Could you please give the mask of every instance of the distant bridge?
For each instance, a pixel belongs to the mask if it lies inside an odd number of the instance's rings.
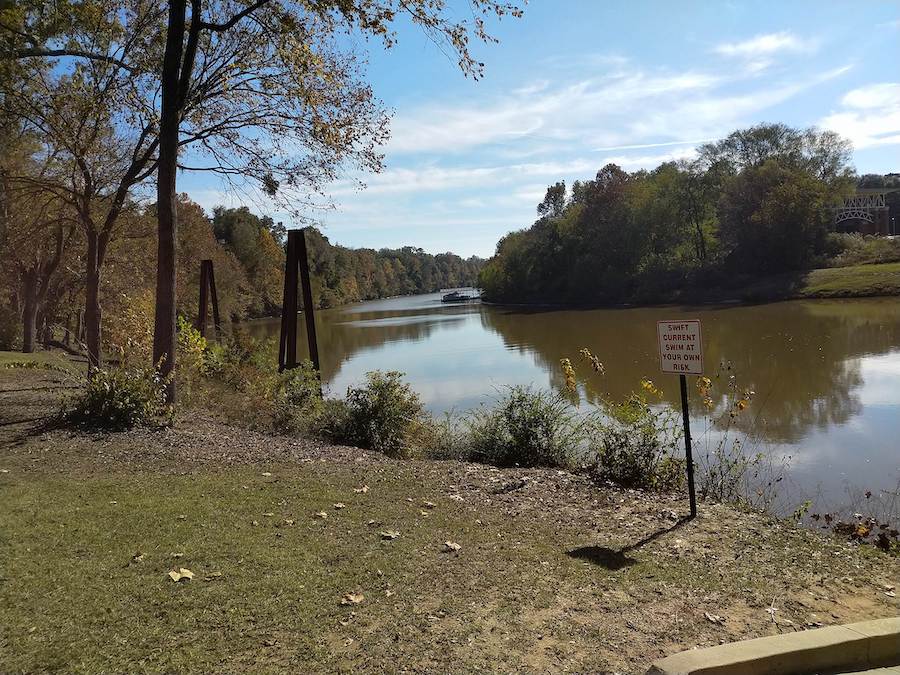
[[[888,234],[888,208],[886,204],[885,195],[899,188],[860,188],[852,195],[846,198],[841,206],[835,207],[834,212],[834,221],[836,225],[849,221],[856,221],[859,225],[858,230],[864,234]]]

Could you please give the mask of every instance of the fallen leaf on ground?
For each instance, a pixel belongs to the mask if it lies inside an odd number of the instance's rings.
[[[327,519],[328,515],[326,512],[322,511],[315,513],[316,518],[317,517],[323,519]]]
[[[182,514],[177,517],[178,520],[186,520],[187,516]]]
[[[263,646],[265,646],[269,647],[274,646],[277,644],[277,640],[273,638],[269,638],[271,639],[267,639],[262,642]]]
[[[183,580],[186,581],[193,579],[194,575],[192,571],[186,568],[181,568],[178,570],[173,570],[168,573],[168,575],[173,581],[178,582]]]
[[[286,519],[282,522],[286,525],[289,526],[293,526],[295,522],[293,519]]]
[[[423,505],[427,508],[432,509],[436,507],[435,503],[428,501],[424,501]]]
[[[364,599],[364,595],[361,593],[347,593],[342,597],[341,602],[342,605],[353,605],[360,604]]]
[[[709,621],[713,623],[720,624],[725,624],[725,617],[707,612],[704,612],[705,618]]]
[[[387,530],[389,531],[382,531],[380,534],[382,539],[388,540],[392,540],[397,538],[401,535],[399,531]]]
[[[425,517],[429,517],[430,513],[430,512],[425,510],[421,510],[420,513],[421,516]]]
[[[262,515],[265,517],[273,517],[275,513],[271,512],[264,512]]]
[[[891,597],[891,598],[896,597],[896,593],[893,591],[886,591],[885,594],[886,596]]]
[[[182,558],[184,554],[179,552],[175,552],[177,553],[171,553],[171,557],[175,559],[177,559]]]
[[[394,592],[388,589],[389,590],[385,590],[385,595],[386,597],[390,597],[394,595]]]
[[[203,579],[208,582],[216,580],[222,577],[222,573],[220,572],[212,572]]]
[[[367,485],[358,488],[354,488],[354,492],[360,494],[364,494],[368,492],[369,488]]]
[[[131,559],[131,563],[139,563],[143,561],[144,559],[144,554],[140,552],[136,552],[132,557]]]
[[[457,552],[461,549],[461,545],[455,542],[451,541],[447,541],[443,543],[445,552]]]
[[[261,475],[264,477],[268,477],[272,476],[271,472],[263,472]]]
[[[337,509],[338,510],[343,509],[347,506],[344,503],[340,502],[333,504],[333,508]]]

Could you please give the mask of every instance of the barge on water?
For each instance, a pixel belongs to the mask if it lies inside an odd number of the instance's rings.
[[[475,292],[468,292],[470,291],[474,291],[474,289],[441,289],[441,303],[459,303],[468,302],[480,299],[480,295]]]

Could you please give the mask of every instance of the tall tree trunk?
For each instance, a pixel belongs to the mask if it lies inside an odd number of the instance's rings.
[[[37,298],[38,292],[36,275],[33,270],[23,274],[23,286],[24,306],[22,311],[23,329],[22,353],[33,353],[35,349],[37,326],[38,303]]]
[[[88,363],[89,372],[100,366],[101,362],[100,346],[101,342],[101,309],[99,299],[100,271],[99,248],[99,234],[95,231],[88,231],[87,236],[88,245],[86,267],[85,306],[84,317]]]
[[[706,247],[704,234],[702,229],[702,225],[699,221],[695,221],[696,240],[697,250],[697,254],[701,262],[706,262]]]
[[[177,159],[180,119],[179,84],[184,44],[186,9],[186,0],[170,0],[165,52],[161,80],[161,104],[157,193],[158,246],[153,353],[154,363],[159,365],[161,375],[170,379],[167,389],[167,402],[174,405],[176,398],[175,379],[170,377],[175,367],[176,309],[176,234],[177,230],[176,187]]]

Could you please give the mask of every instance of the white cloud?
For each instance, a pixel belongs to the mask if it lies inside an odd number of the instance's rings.
[[[843,109],[831,113],[818,122],[820,126],[834,131],[849,139],[856,149],[888,145],[900,144],[900,83],[877,83],[854,89],[846,93],[841,100]]]
[[[568,162],[545,162],[473,167],[445,167],[425,166],[389,169],[367,179],[366,195],[392,194],[410,192],[444,191],[477,186],[483,189],[515,183],[527,178],[563,176],[582,173],[597,168],[594,160],[576,159]],[[330,193],[337,197],[360,192],[348,181],[337,183]]]
[[[762,57],[768,57],[781,52],[792,52],[796,53],[814,51],[816,47],[816,42],[804,40],[787,31],[776,33],[762,34],[743,41],[728,43],[723,43],[716,46],[713,51],[724,56],[752,59],[758,59]]]
[[[720,76],[691,71],[680,73],[652,73],[636,70],[626,73],[617,73],[596,79],[584,80],[561,87],[531,85],[485,105],[460,105],[459,101],[450,101],[441,105],[430,105],[397,115],[392,124],[392,136],[386,150],[391,155],[428,152],[458,152],[481,146],[514,144],[524,138],[538,141],[571,142],[581,137],[584,131],[600,125],[612,117],[626,118],[637,111],[690,93],[695,95],[720,83]]]
[[[619,151],[623,150],[642,149],[661,147],[666,147],[682,145],[697,145],[712,142],[717,138],[708,138],[706,139],[677,141],[654,143],[636,144],[594,148],[596,152]]]

